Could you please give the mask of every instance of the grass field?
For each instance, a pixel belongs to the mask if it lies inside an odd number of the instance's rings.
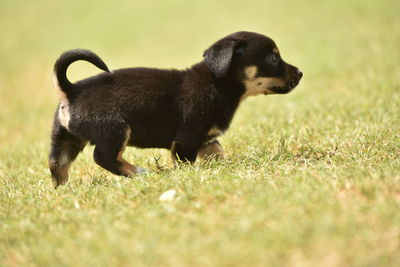
[[[400,266],[400,2],[395,0],[358,1],[354,0],[320,1],[182,1],[49,1],[0,0],[0,266],[322,266]],[[93,147],[87,147],[72,166],[69,183],[57,190],[53,189],[47,163],[51,122],[58,98],[51,82],[53,63],[62,51],[79,47],[94,50],[113,69],[131,66],[170,67],[184,68],[201,60],[202,52],[220,37],[238,30],[256,31],[270,36],[276,41],[284,58],[302,69],[304,77],[299,87],[289,95],[260,97],[247,100],[240,107],[230,129],[220,140],[228,155],[228,160],[202,162],[174,169],[165,150],[128,148],[125,154],[128,160],[153,171],[150,175],[127,179],[115,176],[101,169],[92,160]],[[85,63],[75,63],[69,72],[71,79],[76,80],[97,73],[95,68]],[[176,197],[170,202],[159,202],[159,196],[170,188],[177,191]],[[165,171],[158,172],[154,158],[158,158]]]

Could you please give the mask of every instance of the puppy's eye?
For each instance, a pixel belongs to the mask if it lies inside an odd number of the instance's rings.
[[[275,55],[277,54],[273,54],[267,58],[267,61],[272,64],[274,65],[278,65],[276,64],[280,63],[280,59],[279,56]]]

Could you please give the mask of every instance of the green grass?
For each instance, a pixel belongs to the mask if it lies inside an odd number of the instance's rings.
[[[400,2],[395,0],[357,1],[228,1],[97,1],[0,1],[0,212],[0,266],[281,266],[400,266],[400,23],[398,18]],[[301,68],[305,75],[299,87],[289,95],[260,97],[247,100],[240,107],[230,129],[220,140],[228,155],[228,160],[203,162],[174,169],[165,150],[126,149],[126,159],[154,171],[149,175],[126,179],[114,176],[98,167],[92,160],[92,147],[87,147],[72,166],[69,183],[57,190],[53,189],[47,165],[51,119],[58,100],[51,81],[53,63],[62,51],[80,46],[97,52],[113,69],[128,66],[186,67],[201,60],[202,51],[220,37],[238,30],[252,30],[271,36],[277,43],[285,59]],[[75,80],[97,73],[96,69],[85,63],[73,64],[69,74]],[[178,192],[172,202],[159,202],[158,197],[170,188]],[[158,173],[154,158],[167,169]]]

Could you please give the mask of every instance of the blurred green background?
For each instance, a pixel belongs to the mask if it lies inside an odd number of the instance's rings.
[[[400,1],[394,0],[215,1],[150,1],[110,1],[0,0],[0,266],[143,265],[198,266],[399,266],[400,244],[400,120],[400,19]],[[122,179],[102,170],[92,160],[92,148],[87,148],[72,166],[69,185],[53,191],[47,164],[51,123],[58,96],[52,84],[53,63],[63,51],[75,48],[85,48],[96,52],[111,69],[138,66],[165,68],[186,68],[202,60],[203,51],[221,37],[239,30],[256,31],[274,39],[284,59],[302,69],[304,77],[298,88],[288,95],[251,98],[241,105],[229,132],[220,139],[230,158],[220,163],[209,162],[173,169],[166,151],[129,148],[125,154],[128,160],[155,172],[143,178]],[[72,81],[98,73],[97,69],[84,61],[72,65],[68,73]],[[158,198],[163,191],[173,188],[179,195],[172,203],[160,203]],[[158,157],[166,172],[156,172],[154,157]]]

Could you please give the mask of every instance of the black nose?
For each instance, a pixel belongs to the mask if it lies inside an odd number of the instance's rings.
[[[297,74],[299,79],[301,79],[303,77],[303,73],[298,69],[297,70]]]

